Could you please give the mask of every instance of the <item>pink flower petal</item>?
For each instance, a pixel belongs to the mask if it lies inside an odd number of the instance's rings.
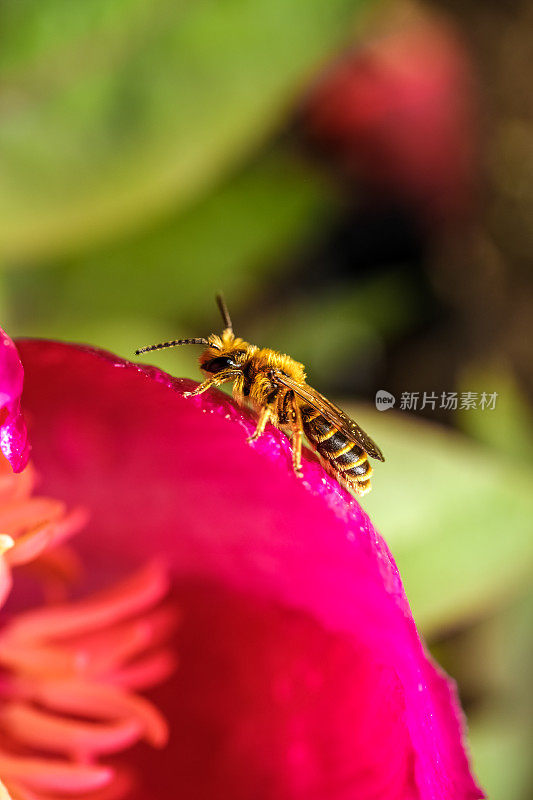
[[[93,583],[158,556],[173,570],[176,594],[185,612],[179,642],[180,668],[169,689],[155,692],[173,733],[167,750],[160,756],[144,756],[145,796],[194,798],[229,797],[239,800],[252,797],[330,800],[472,800],[483,796],[472,777],[462,741],[463,721],[453,685],[432,663],[420,642],[394,561],[364,512],[307,453],[302,482],[292,475],[287,437],[272,428],[252,447],[246,443],[254,422],[223,395],[214,392],[192,400],[181,397],[188,383],[92,349],[29,340],[18,344],[26,372],[24,406],[29,412],[36,464],[47,492],[71,504],[88,506],[92,517],[79,543]],[[98,616],[91,606],[79,623],[89,630]]]
[[[11,465],[12,469],[16,472],[22,471],[28,462],[30,449],[26,428],[20,409],[20,399],[22,391],[24,373],[20,359],[13,341],[0,328],[0,450]]]

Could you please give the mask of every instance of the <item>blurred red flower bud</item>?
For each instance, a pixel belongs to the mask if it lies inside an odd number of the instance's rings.
[[[346,174],[410,205],[423,221],[435,223],[458,220],[471,214],[477,170],[476,151],[478,145],[477,102],[472,66],[466,48],[450,24],[436,19],[411,23],[345,56],[322,76],[311,91],[304,108],[304,121],[312,141],[324,148]]]

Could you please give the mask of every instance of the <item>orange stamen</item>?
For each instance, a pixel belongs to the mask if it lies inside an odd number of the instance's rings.
[[[99,757],[125,749],[142,738],[154,746],[163,747],[169,737],[166,722],[152,704],[132,692],[168,678],[177,660],[166,644],[176,624],[177,614],[168,607],[158,607],[168,589],[168,579],[159,565],[150,564],[111,589],[99,592],[87,600],[57,603],[15,615],[0,630],[0,666],[4,672],[0,714],[0,800],[54,800],[56,794],[74,796],[81,800],[118,800],[131,786],[130,775],[97,763]],[[31,564],[32,570],[47,579],[47,594],[57,595],[78,572],[78,560],[64,543],[84,525],[87,516],[81,508],[67,513],[63,504],[53,499],[30,496],[36,480],[31,466],[16,476],[0,460],[0,604],[11,588],[11,568]],[[44,758],[46,751],[61,757]]]
[[[66,638],[97,630],[104,626],[109,626],[123,619],[143,611],[163,598],[168,589],[168,580],[160,568],[152,564],[140,571],[117,586],[93,596],[90,600],[27,612],[19,615],[10,625],[9,636],[19,641],[44,638],[51,639]]]

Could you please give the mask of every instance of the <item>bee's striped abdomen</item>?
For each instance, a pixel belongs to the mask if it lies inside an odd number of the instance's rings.
[[[370,490],[370,480],[372,471],[367,454],[360,446],[347,437],[344,433],[331,423],[319,412],[311,406],[301,408],[302,420],[305,434],[317,452],[324,464],[337,479],[351,488],[358,494],[364,494]]]

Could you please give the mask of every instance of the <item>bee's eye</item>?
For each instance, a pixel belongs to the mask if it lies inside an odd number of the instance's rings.
[[[202,364],[202,369],[208,372],[215,373],[219,372],[225,369],[238,369],[239,365],[233,358],[226,356],[218,356]]]

